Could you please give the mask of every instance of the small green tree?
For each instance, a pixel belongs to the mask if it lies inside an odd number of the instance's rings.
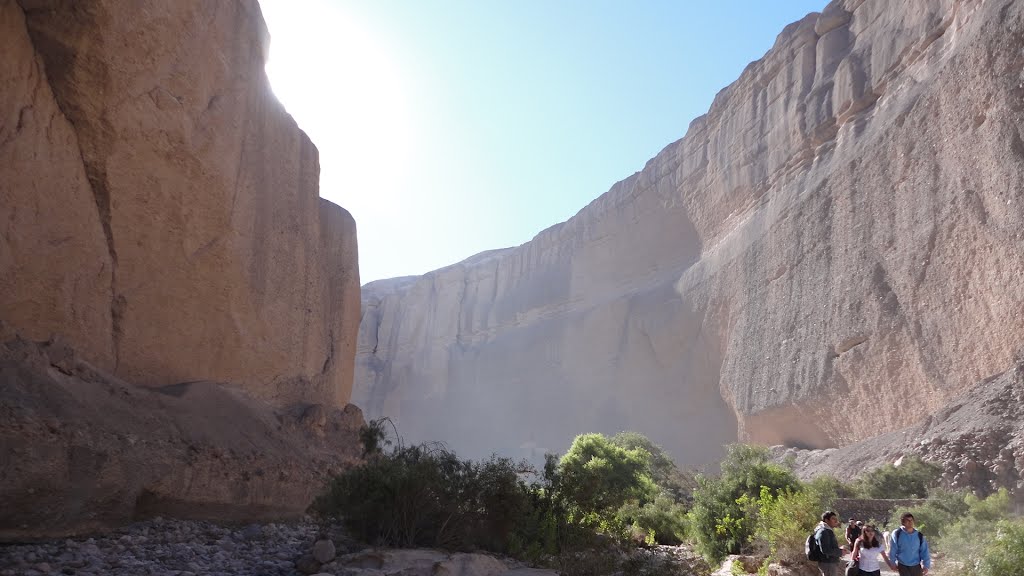
[[[607,518],[628,501],[635,500],[642,503],[653,499],[658,492],[650,476],[648,462],[650,454],[642,448],[625,449],[614,444],[602,434],[583,434],[575,438],[569,450],[561,459],[558,465],[559,489],[563,497],[583,514],[593,513]]]
[[[728,446],[726,457],[721,466],[722,472],[719,478],[698,476],[698,486],[694,493],[694,500],[690,515],[691,536],[698,551],[712,564],[718,563],[729,553],[739,553],[742,547],[750,542],[754,527],[754,523],[740,502],[742,497],[747,496],[748,500],[759,498],[764,487],[773,496],[787,490],[796,491],[802,486],[791,470],[774,462],[766,448],[740,444]]]
[[[627,450],[641,449],[649,453],[648,464],[651,478],[658,487],[668,492],[676,502],[682,502],[689,496],[696,484],[693,478],[679,470],[672,458],[658,445],[642,434],[630,431],[623,431],[610,438],[611,443]]]
[[[755,518],[752,539],[754,547],[768,553],[766,563],[776,561],[787,563],[795,563],[803,557],[805,538],[818,522],[822,510],[820,498],[809,490],[799,490],[785,489],[774,494],[768,487],[762,487],[760,495],[755,499],[745,495],[740,500],[740,504],[747,510],[747,516]]]
[[[833,476],[827,475],[821,475],[813,478],[809,481],[805,483],[804,488],[809,495],[816,500],[818,507],[820,511],[834,509],[836,499],[841,498],[854,498],[858,495],[855,486],[843,482]]]
[[[933,488],[943,471],[939,465],[925,461],[915,454],[903,459],[899,466],[889,463],[871,471],[862,478],[858,484],[859,492],[867,498],[886,498],[890,499],[901,498],[924,498],[928,496],[929,489]]]
[[[978,565],[979,576],[1003,576],[1024,574],[1024,522],[1003,520],[996,524],[993,536],[985,547],[983,554]]]
[[[959,574],[977,576],[982,560],[989,552],[985,546],[991,542],[995,526],[1010,515],[1010,495],[1004,488],[983,499],[968,493],[963,500],[967,510],[960,518],[940,531],[937,536],[932,537],[933,530],[924,525],[922,531],[933,540],[934,548],[942,550],[950,559],[952,564],[960,567]],[[1008,572],[1004,574],[1017,574],[1023,572]],[[917,511],[911,510],[916,519]]]

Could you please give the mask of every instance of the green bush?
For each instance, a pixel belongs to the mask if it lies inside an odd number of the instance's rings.
[[[818,507],[821,511],[834,509],[836,500],[840,498],[856,498],[858,494],[856,486],[845,483],[833,476],[823,475],[814,478],[804,484],[804,488],[809,494],[818,503]]]
[[[617,513],[622,523],[631,527],[634,537],[648,544],[677,545],[684,541],[687,531],[687,511],[684,505],[675,501],[669,494],[663,493],[653,500],[642,505],[636,502],[630,502],[624,505]]]
[[[931,539],[934,549],[943,551],[950,559],[952,564],[959,567],[960,574],[973,576],[977,574],[982,561],[989,553],[985,546],[993,541],[996,525],[1010,515],[1010,495],[1004,488],[996,493],[982,499],[970,494],[964,496],[963,500],[966,511],[962,516],[940,531],[937,536],[932,536],[931,529],[921,531]],[[917,510],[911,511],[917,520]],[[894,519],[898,523],[898,514]]]
[[[642,448],[627,449],[614,444],[602,434],[583,434],[575,438],[569,450],[558,463],[559,491],[566,501],[575,507],[579,516],[595,514],[606,522],[615,511],[631,500],[642,503],[653,500],[657,493],[657,488],[650,476],[648,462],[650,454]]]
[[[1012,521],[1002,520],[995,525],[994,530],[990,527],[990,532],[994,532],[988,542],[978,563],[978,570],[979,576],[1004,576],[1024,574],[1024,521]]]
[[[774,494],[768,487],[762,487],[760,495],[755,499],[745,495],[740,498],[740,505],[745,507],[747,518],[753,518],[754,526],[751,541],[755,550],[766,554],[769,561],[776,561],[784,563],[795,563],[804,558],[805,539],[818,522],[822,511],[820,497],[809,490],[799,490],[785,489]]]
[[[798,491],[801,485],[791,470],[772,461],[767,448],[739,444],[728,446],[726,457],[721,466],[722,472],[719,478],[698,476],[698,486],[694,493],[693,506],[689,515],[691,537],[698,551],[712,564],[718,564],[726,555],[738,553],[750,542],[754,529],[754,524],[739,501],[744,495],[749,500],[759,498],[764,487],[774,496],[785,491]]]
[[[648,453],[648,465],[650,476],[656,485],[663,490],[668,492],[676,502],[682,502],[689,497],[697,484],[691,476],[680,471],[673,460],[666,454],[662,448],[640,433],[629,431],[619,433],[609,439],[612,444],[628,450],[642,449]]]
[[[949,528],[969,513],[968,495],[964,492],[953,492],[946,490],[934,490],[928,500],[921,505],[907,510],[896,510],[888,521],[887,527],[900,527],[900,517],[905,511],[914,514],[916,528],[929,535],[931,539],[937,541],[945,535]]]
[[[886,464],[869,472],[857,484],[858,490],[863,497],[880,499],[925,498],[941,476],[942,469],[939,465],[922,460],[919,456],[912,455],[903,459],[900,465]]]
[[[313,510],[325,516],[340,517],[355,537],[373,544],[397,546],[428,546],[452,549],[482,549],[503,552],[513,533],[523,521],[532,517],[530,490],[519,475],[527,469],[525,464],[498,457],[478,463],[458,459],[454,453],[440,446],[420,445],[400,448],[389,454],[380,454],[334,478],[327,492],[314,503]]]

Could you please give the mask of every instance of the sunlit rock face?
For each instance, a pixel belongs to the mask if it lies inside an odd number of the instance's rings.
[[[318,151],[273,96],[263,69],[269,40],[256,0],[201,2],[93,0],[71,2],[26,0],[0,2],[0,114],[0,317],[25,337],[41,341],[58,332],[89,362],[135,385],[156,386],[194,380],[231,381],[259,398],[281,405],[301,401],[343,406],[350,396],[359,301],[355,225],[347,211],[318,197]]]
[[[364,286],[354,399],[372,417],[390,415],[407,441],[442,440],[471,456],[499,453],[532,456],[546,449],[564,451],[575,433],[637,429],[665,446],[684,464],[708,463],[732,440],[807,447],[831,447],[913,423],[983,378],[1007,369],[1024,331],[1024,153],[1024,77],[1021,72],[1024,5],[1010,1],[838,1],[783,30],[773,48],[718,95],[708,113],[693,122],[686,135],[578,213],[517,248],[491,252],[420,277],[381,281]]]
[[[329,475],[359,459],[360,410],[346,404],[350,396],[359,310],[359,288],[354,221],[345,210],[318,198],[318,151],[273,96],[263,70],[268,39],[256,0],[73,0],[0,0],[0,541],[59,536],[101,530],[151,514],[242,521],[277,519],[302,515]]]

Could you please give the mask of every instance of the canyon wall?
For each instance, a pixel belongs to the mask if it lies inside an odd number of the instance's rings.
[[[302,401],[343,406],[350,396],[359,302],[355,223],[345,210],[318,197],[319,165],[317,150],[272,94],[263,68],[270,40],[256,0],[208,2],[5,0],[0,1],[0,114],[0,317],[25,337],[42,340],[59,333],[90,363],[136,385],[159,386],[193,380],[229,381],[257,397],[281,405]]]
[[[349,404],[360,303],[355,222],[347,211],[319,197],[318,151],[272,94],[264,69],[269,39],[257,1],[0,0],[0,503],[0,541],[61,536],[107,529],[155,514],[242,522],[302,516],[329,476],[359,460],[360,409]]]
[[[1024,139],[1024,6],[1011,0],[844,0],[785,28],[772,49],[717,95],[708,113],[692,122],[686,135],[569,219],[516,248],[492,251],[423,276],[378,281],[364,286],[353,399],[370,417],[391,416],[407,441],[442,440],[466,455],[485,456],[492,451],[535,459],[544,450],[564,451],[576,433],[633,429],[648,435],[686,465],[705,465],[721,454],[721,443],[738,440],[798,447],[831,447],[909,425],[984,378],[1007,370],[1024,338]]]

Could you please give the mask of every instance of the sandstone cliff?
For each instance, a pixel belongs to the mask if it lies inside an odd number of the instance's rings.
[[[1010,0],[839,0],[783,30],[772,49],[717,96],[708,113],[692,122],[687,134],[569,220],[542,232],[524,246],[488,253],[421,277],[374,282],[364,287],[354,400],[369,416],[392,415],[408,440],[441,439],[477,457],[495,451],[525,456],[564,448],[577,432],[635,429],[651,436],[686,464],[708,463],[730,439],[808,447],[836,446],[916,421],[984,378],[1007,368],[1024,332],[1024,138],[1024,77],[1021,72],[1024,6]]]
[[[157,386],[192,380],[229,381],[258,397],[281,405],[299,401],[344,405],[350,396],[359,300],[355,223],[346,211],[318,197],[318,152],[272,94],[263,69],[269,38],[256,0],[217,2],[0,0],[0,223],[0,316],[26,337],[41,341],[58,332],[94,365],[136,385]]]
[[[357,458],[360,410],[349,404],[360,298],[354,221],[345,210],[318,197],[318,151],[273,96],[263,69],[269,37],[256,0],[199,1],[53,0],[0,0],[0,540],[61,535],[101,529],[151,514],[243,520],[298,516],[321,489],[326,474]]]

